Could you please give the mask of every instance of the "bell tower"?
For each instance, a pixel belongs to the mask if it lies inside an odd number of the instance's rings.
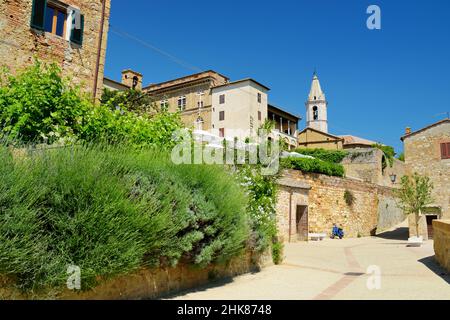
[[[306,117],[307,127],[313,128],[323,132],[328,133],[327,108],[328,103],[323,92],[316,72],[314,72],[313,77],[311,88],[308,98],[307,102],[305,103],[306,109]]]

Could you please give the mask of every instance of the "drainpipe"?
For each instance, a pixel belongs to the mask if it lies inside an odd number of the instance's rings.
[[[102,7],[101,20],[99,38],[97,54],[96,68],[95,73],[94,85],[93,96],[94,101],[96,100],[97,94],[98,79],[99,73],[100,63],[102,44],[103,40],[104,26],[105,18],[106,4],[106,0],[102,0]]]
[[[291,232],[292,216],[292,197],[293,193],[291,189],[290,191],[289,198],[289,230],[288,241],[290,244],[291,240]]]

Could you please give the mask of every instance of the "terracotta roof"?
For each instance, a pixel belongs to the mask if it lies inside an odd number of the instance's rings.
[[[351,144],[366,145],[371,146],[375,144],[376,144],[376,142],[362,138],[356,136],[350,135],[341,135],[343,136],[339,136],[344,139],[344,145],[353,145]]]
[[[422,132],[431,128],[439,125],[445,123],[449,123],[450,121],[450,119],[448,118],[446,118],[428,126],[414,132],[412,132],[409,134],[405,135],[401,137],[401,140],[404,141],[404,139],[416,134]]]

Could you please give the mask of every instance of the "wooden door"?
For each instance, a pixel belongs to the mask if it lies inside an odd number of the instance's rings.
[[[297,206],[296,215],[296,229],[297,239],[300,241],[307,241],[308,239],[308,207],[303,205],[299,205]]]

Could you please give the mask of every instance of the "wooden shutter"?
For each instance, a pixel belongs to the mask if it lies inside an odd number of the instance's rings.
[[[440,144],[441,148],[441,159],[449,159],[450,157],[450,143],[442,143]]]
[[[72,42],[77,44],[81,46],[83,43],[84,24],[84,15],[80,15],[80,29],[72,29],[70,40]],[[76,22],[72,21],[72,25]],[[75,17],[72,18],[75,19]]]
[[[40,30],[44,30],[45,19],[45,15],[47,4],[47,0],[33,0],[31,19],[31,27]]]

